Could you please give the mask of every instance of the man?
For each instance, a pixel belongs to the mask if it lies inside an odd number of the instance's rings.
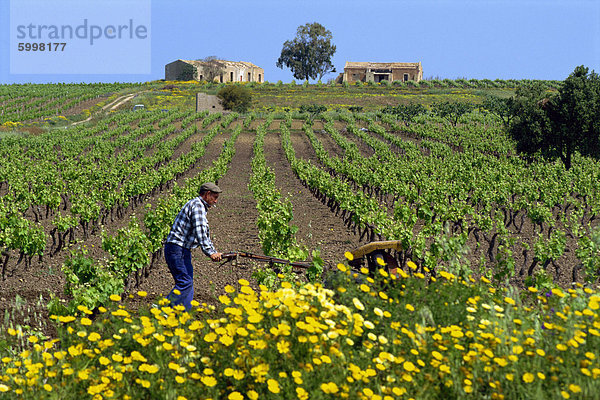
[[[222,191],[215,183],[208,182],[201,185],[198,197],[188,201],[178,214],[167,238],[164,249],[165,259],[169,269],[175,281],[175,286],[167,297],[172,305],[183,304],[187,309],[191,309],[191,302],[193,298],[193,268],[191,260],[191,249],[200,247],[204,254],[210,257],[212,261],[216,262],[221,260],[223,254],[216,251],[210,237],[209,226],[206,216],[208,208],[217,203],[219,195]],[[177,289],[179,294],[174,293]]]

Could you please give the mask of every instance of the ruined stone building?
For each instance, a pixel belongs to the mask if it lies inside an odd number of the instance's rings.
[[[421,62],[413,63],[407,63],[393,62],[389,63],[371,62],[353,62],[347,61],[344,68],[344,72],[342,75],[343,82],[353,83],[357,81],[368,82],[380,82],[385,80],[390,82],[397,81],[415,81],[417,82],[423,79],[423,71]]]
[[[200,81],[209,80],[212,74],[214,82],[264,82],[264,70],[261,68],[249,62],[240,61],[238,62],[222,60],[215,60],[210,62],[206,62],[195,60],[182,60],[180,59],[165,65],[165,80],[190,80],[194,79]],[[215,74],[215,68],[219,72]]]

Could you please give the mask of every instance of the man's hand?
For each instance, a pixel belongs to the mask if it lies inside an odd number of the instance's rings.
[[[213,253],[210,257],[213,262],[216,262],[221,261],[222,257],[222,253],[216,252],[218,253]]]

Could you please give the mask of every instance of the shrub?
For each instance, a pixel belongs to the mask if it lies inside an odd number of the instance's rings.
[[[305,104],[300,106],[300,113],[318,114],[327,111],[327,107],[323,105],[315,104]]]
[[[437,115],[449,121],[453,125],[451,126],[456,126],[461,116],[472,111],[474,107],[472,104],[459,102],[451,102],[445,101],[445,102],[432,103],[432,108]]]
[[[248,88],[238,85],[232,85],[221,89],[216,96],[220,99],[223,106],[226,110],[231,110],[237,112],[245,112],[249,109],[251,105],[251,101],[252,97],[251,92]]]
[[[459,78],[455,80],[455,82],[458,88],[459,87],[466,88],[471,87],[470,83],[465,79],[463,78]]]
[[[435,79],[431,81],[434,86],[437,87],[444,88],[448,87],[448,83],[445,80]]]
[[[497,87],[497,83],[489,79],[484,79],[479,82],[481,82],[486,85],[484,87],[491,88]]]
[[[443,84],[444,83],[447,85],[443,87],[460,87],[456,85],[455,81],[451,80],[447,78],[443,80]]]

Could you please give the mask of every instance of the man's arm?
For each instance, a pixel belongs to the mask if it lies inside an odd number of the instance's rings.
[[[222,254],[216,251],[210,237],[210,233],[207,219],[206,218],[206,212],[203,204],[198,204],[193,209],[193,219],[196,232],[196,236],[200,247],[204,254],[210,257],[212,261],[221,261]]]

